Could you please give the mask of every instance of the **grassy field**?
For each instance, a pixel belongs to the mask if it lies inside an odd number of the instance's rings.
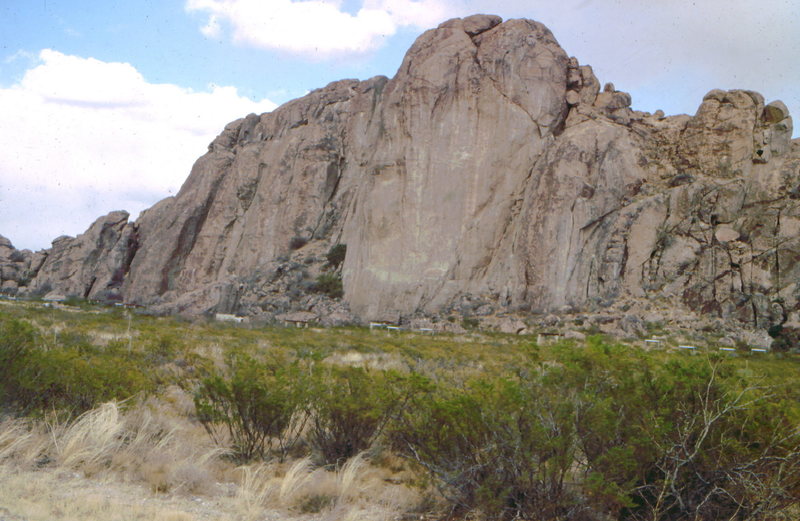
[[[25,519],[383,519],[455,516],[481,519],[792,519],[800,497],[800,360],[794,355],[720,353],[714,344],[693,352],[665,347],[646,351],[641,339],[624,344],[597,336],[537,346],[535,337],[479,332],[456,334],[341,328],[334,329],[265,327],[152,317],[117,308],[53,308],[36,303],[0,301],[0,399],[5,412],[0,432],[0,506]]]

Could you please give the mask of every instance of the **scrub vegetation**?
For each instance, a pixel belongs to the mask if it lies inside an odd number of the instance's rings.
[[[0,507],[29,519],[265,519],[272,510],[287,519],[309,515],[322,519],[391,519],[406,515],[424,519],[559,520],[796,520],[800,498],[800,360],[793,354],[743,355],[646,349],[597,337],[538,346],[531,337],[483,333],[431,335],[361,328],[303,329],[192,322],[139,315],[119,309],[52,309],[29,302],[0,305],[0,491]],[[100,480],[106,491],[140,487],[129,494],[154,495],[164,507],[127,508],[107,493],[100,495],[80,480]]]

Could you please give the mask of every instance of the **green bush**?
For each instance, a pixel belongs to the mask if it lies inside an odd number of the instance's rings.
[[[483,376],[465,383],[440,381],[434,390],[418,397],[405,409],[391,432],[394,448],[426,470],[457,515],[480,509],[490,519],[530,519],[545,520],[609,518],[627,520],[738,519],[777,519],[781,511],[800,502],[800,436],[795,425],[800,414],[795,389],[767,389],[744,382],[727,362],[683,357],[659,364],[641,354],[591,338],[586,349],[556,348],[556,361],[541,363],[535,353],[511,374]]]
[[[152,390],[154,383],[139,360],[125,352],[98,348],[88,344],[82,335],[72,333],[59,335],[68,343],[47,349],[36,345],[37,336],[34,329],[27,323],[16,320],[9,320],[0,322],[0,343],[1,349],[3,401],[18,412],[27,413],[41,413],[54,410],[74,414],[81,413],[104,401],[126,399],[138,393]]]
[[[778,353],[786,353],[792,351],[797,351],[798,347],[800,347],[800,329],[792,327],[785,327],[781,325],[774,325],[769,328],[768,333],[773,339],[771,347],[771,351]]]
[[[315,372],[312,385],[311,404],[313,412],[309,440],[324,464],[338,465],[360,452],[370,447],[379,437],[390,420],[408,401],[415,390],[413,378],[404,378],[392,372],[374,371],[352,367],[329,367]]]
[[[322,293],[332,298],[337,299],[343,297],[344,294],[341,276],[333,273],[323,273],[318,276],[314,285],[312,288],[314,292]]]
[[[112,400],[123,400],[141,392],[152,390],[152,383],[145,371],[138,363],[118,356],[96,355],[85,355],[74,349],[55,349],[50,351],[38,351],[34,352],[21,372],[18,384],[18,400],[23,410],[34,411],[62,410],[75,414],[83,412],[100,403]]]
[[[575,465],[577,448],[572,421],[574,403],[544,388],[540,382],[497,378],[484,378],[472,382],[464,389],[453,387],[440,388],[434,393],[419,397],[404,413],[392,436],[396,448],[428,471],[455,514],[463,515],[478,508],[490,519],[572,519],[581,508],[580,497],[567,485],[570,469]]]
[[[34,329],[29,323],[19,320],[12,319],[0,321],[0,403],[11,403],[16,395],[19,372],[35,347],[36,334]]]
[[[329,265],[336,269],[340,266],[345,259],[346,255],[347,247],[345,244],[336,244],[330,248],[326,256]]]
[[[240,356],[233,360],[230,377],[226,378],[219,374],[213,374],[203,379],[195,395],[195,404],[198,417],[208,433],[218,444],[221,439],[219,428],[226,429],[232,441],[233,454],[238,459],[246,461],[256,458],[267,458],[276,454],[283,460],[298,440],[308,417],[305,381],[299,366],[258,362],[249,357]]]

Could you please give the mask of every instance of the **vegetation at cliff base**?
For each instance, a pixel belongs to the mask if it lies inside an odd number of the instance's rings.
[[[348,472],[383,472],[380,487],[402,487],[419,498],[399,509],[437,517],[501,520],[772,520],[796,518],[800,501],[800,363],[794,355],[743,356],[644,349],[591,335],[587,340],[537,345],[531,337],[483,333],[428,335],[361,328],[311,329],[242,327],[91,310],[78,312],[19,305],[0,309],[0,400],[7,416],[82,418],[110,408],[103,403],[122,400],[133,414],[143,399],[161,403],[178,390],[191,398],[183,408],[185,430],[194,425],[219,452],[210,458],[217,465],[248,469],[238,487],[253,487],[256,479],[283,481],[258,493],[303,512],[334,511],[351,492],[344,493]],[[144,437],[120,431],[111,438],[117,451],[132,450]],[[309,489],[313,472],[330,477],[333,488]],[[0,431],[0,460],[14,451]],[[103,460],[108,468],[118,464],[119,455]],[[265,465],[280,465],[268,478]],[[152,439],[168,435],[162,428]]]

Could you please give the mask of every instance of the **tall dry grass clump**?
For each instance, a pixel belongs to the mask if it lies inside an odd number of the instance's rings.
[[[296,499],[303,493],[306,486],[311,480],[313,465],[310,457],[305,457],[292,464],[284,475],[282,479],[277,498],[279,504],[283,506],[291,506]]]
[[[184,416],[176,413],[173,407],[161,401],[151,400],[125,414],[126,443],[114,455],[111,461],[111,467],[120,470],[131,479],[145,481],[155,492],[212,493],[226,465],[220,460],[228,451],[210,445],[201,429],[192,423]]]
[[[241,479],[235,498],[236,510],[240,517],[246,521],[257,519],[262,512],[267,508],[270,502],[275,495],[279,485],[274,478],[274,470],[271,465],[253,465],[240,467]]]
[[[368,467],[363,451],[348,460],[340,469],[336,471],[336,496],[338,502],[345,502],[357,498],[360,493],[363,489],[363,485],[360,481]]]
[[[212,493],[228,465],[222,458],[226,451],[210,444],[201,427],[192,424],[186,416],[176,414],[169,404],[153,399],[128,405],[127,409],[119,402],[108,402],[83,414],[71,421],[58,422],[50,420],[8,419],[0,423],[0,462],[9,461],[22,468],[48,466],[82,473],[87,476],[114,476],[124,482],[144,482],[155,492]]]
[[[88,473],[95,471],[123,446],[125,439],[123,435],[124,425],[117,402],[108,402],[79,416],[75,421],[64,424],[52,426],[51,431],[54,458],[61,467],[78,468]]]
[[[11,463],[18,466],[27,467],[33,464],[46,450],[49,440],[45,435],[42,426],[28,419],[9,418],[0,422],[0,464]]]

